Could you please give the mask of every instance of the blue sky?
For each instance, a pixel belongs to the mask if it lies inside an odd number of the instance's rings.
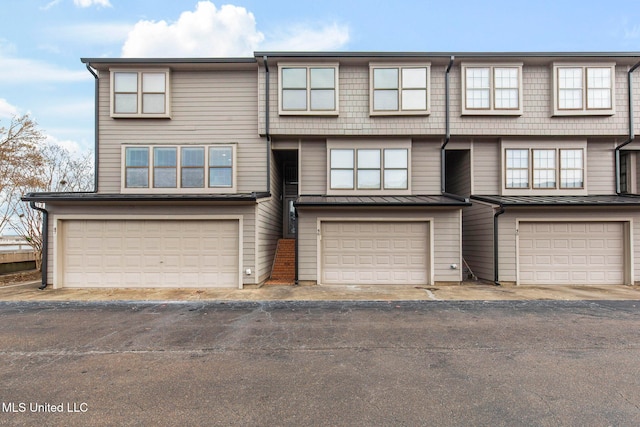
[[[93,78],[80,61],[80,57],[174,57],[251,56],[253,51],[278,50],[367,51],[640,51],[640,2],[633,0],[595,1],[591,0],[481,1],[325,0],[321,1],[249,0],[231,0],[227,2],[187,0],[0,0],[0,126],[6,125],[11,115],[30,113],[51,141],[81,152],[93,147]]]

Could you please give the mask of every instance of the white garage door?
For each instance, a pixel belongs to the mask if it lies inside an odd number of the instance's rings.
[[[239,222],[235,220],[182,221],[176,220],[70,220],[62,222],[62,247],[58,254],[62,269],[61,286],[71,287],[237,287],[239,282],[238,246],[239,242]]]
[[[519,222],[519,280],[521,284],[624,284],[624,252],[623,223],[619,222]]]
[[[428,222],[321,222],[321,282],[326,284],[428,284],[429,244]]]

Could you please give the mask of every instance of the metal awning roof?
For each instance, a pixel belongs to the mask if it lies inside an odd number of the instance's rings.
[[[89,192],[85,193],[77,192],[42,192],[38,193],[30,193],[22,197],[22,201],[30,201],[46,203],[63,202],[173,202],[178,202],[182,201],[193,202],[254,202],[258,199],[270,196],[270,193],[253,193],[231,194],[133,194],[95,193]]]
[[[598,195],[576,196],[500,196],[493,195],[489,196],[471,196],[471,201],[475,200],[503,206],[517,206],[528,207],[551,206],[640,206],[640,196],[630,195]]]
[[[400,196],[334,196],[318,195],[316,196],[300,196],[294,204],[298,207],[325,207],[334,206],[357,207],[435,207],[440,206],[459,207],[470,206],[469,202],[451,197],[440,195],[422,195]]]

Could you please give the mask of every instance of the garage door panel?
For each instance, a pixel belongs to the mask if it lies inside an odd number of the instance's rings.
[[[624,242],[623,233],[624,227],[622,222],[548,222],[520,222],[519,227],[519,283],[526,284],[619,284],[624,283]]]
[[[335,222],[322,222],[321,229],[321,282],[329,284],[386,284],[401,283],[426,284],[428,280],[428,224],[424,222],[395,222],[357,221]]]
[[[235,220],[190,221],[186,220],[68,220],[62,222],[63,257],[61,261],[62,273],[62,286],[74,287],[97,286],[120,287],[177,287],[181,286],[234,287],[238,285],[239,264],[238,255],[239,222]]]

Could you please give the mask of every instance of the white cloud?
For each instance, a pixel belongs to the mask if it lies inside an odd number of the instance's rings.
[[[297,25],[277,33],[268,41],[261,48],[268,50],[307,51],[324,51],[337,50],[342,48],[349,42],[349,26],[333,23],[320,26],[318,24],[314,29],[313,25]]]
[[[231,5],[225,5],[218,9],[211,1],[199,1],[194,12],[189,11],[183,12],[176,22],[170,23],[164,21],[139,21],[130,32],[122,50],[122,57],[166,57],[251,56],[255,48],[264,38],[263,34],[257,30],[254,15],[244,8]]]
[[[86,151],[77,141],[71,140],[62,140],[50,134],[45,134],[45,143],[51,145],[56,145],[62,147],[68,151],[74,156],[79,155]]]
[[[40,7],[40,10],[46,11],[59,4],[62,0],[53,0],[44,6]]]
[[[6,99],[0,98],[0,118],[10,118],[19,114],[20,113],[18,108],[10,104],[9,103]]]
[[[87,8],[92,6],[94,5],[102,7],[112,7],[112,6],[109,1],[110,0],[74,0],[74,4],[79,7],[83,8]]]
[[[9,83],[28,83],[73,82],[86,80],[92,78],[90,74],[80,66],[78,71],[71,71],[43,61],[31,59],[17,58],[4,56],[0,53],[0,61],[3,65],[0,68],[0,79],[4,84]]]
[[[114,22],[109,22],[105,23],[99,22],[86,23],[73,25],[57,26],[46,31],[50,38],[63,41],[67,44],[70,43],[81,43],[89,45],[93,45],[97,44],[106,45],[114,43],[121,43],[126,40],[129,32],[133,29],[133,25],[128,23]]]

